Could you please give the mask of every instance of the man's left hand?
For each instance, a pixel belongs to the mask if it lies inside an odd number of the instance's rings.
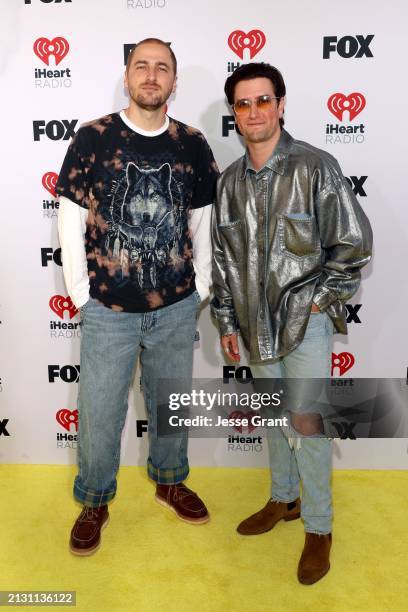
[[[312,305],[311,312],[314,313],[319,313],[321,312],[318,306],[314,303],[312,303]]]

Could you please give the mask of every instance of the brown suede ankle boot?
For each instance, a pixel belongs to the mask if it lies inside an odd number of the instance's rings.
[[[323,535],[311,533],[306,533],[304,548],[298,566],[298,579],[300,583],[309,585],[318,581],[329,571],[330,567],[329,557],[332,540],[332,534]]]
[[[291,521],[300,517],[300,500],[298,497],[295,501],[287,503],[274,501],[271,498],[261,510],[247,518],[238,525],[237,530],[241,535],[257,535],[271,530],[279,520]]]

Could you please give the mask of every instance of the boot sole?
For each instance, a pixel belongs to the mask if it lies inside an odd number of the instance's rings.
[[[330,563],[326,571],[316,580],[310,581],[312,580],[301,580],[298,575],[298,579],[299,583],[306,585],[311,585],[316,583],[321,580],[324,576],[326,576],[330,569]]]
[[[237,528],[237,532],[241,535],[248,536],[255,535],[259,535],[271,531],[280,520],[284,520],[286,522],[298,519],[300,518],[300,512],[289,516],[283,517],[277,521],[270,527],[261,531],[243,533],[243,532],[239,531],[239,528]]]
[[[161,505],[169,509],[174,512],[179,519],[186,523],[195,525],[209,523],[210,517],[209,513],[207,516],[196,519],[190,518],[186,518],[178,513],[174,507],[161,498],[155,495],[155,500]]]
[[[89,556],[93,554],[100,548],[101,544],[101,536],[98,542],[94,547],[86,549],[75,548],[70,544],[69,548],[71,553],[77,556]],[[109,514],[107,518],[104,522],[101,527],[101,532],[108,524],[110,519]]]

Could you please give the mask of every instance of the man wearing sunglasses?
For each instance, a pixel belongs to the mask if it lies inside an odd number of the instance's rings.
[[[286,89],[281,73],[269,64],[249,63],[238,68],[226,81],[225,92],[246,145],[246,154],[227,168],[218,181],[216,206],[213,213],[213,279],[215,296],[212,302],[212,312],[219,325],[222,348],[226,357],[239,362],[238,328],[248,353],[253,376],[257,378],[328,378],[330,374],[332,333],[347,333],[344,303],[358,290],[361,268],[370,261],[372,238],[369,222],[344,178],[337,162],[331,155],[293,137],[283,128]],[[255,535],[271,530],[280,519],[288,521],[302,517],[306,532],[304,548],[298,565],[298,580],[304,584],[313,584],[328,572],[332,536],[331,461],[331,441],[325,437],[321,415],[317,412],[290,411],[290,425],[267,432],[273,485],[271,497],[264,507],[237,526],[241,535]],[[298,497],[302,481],[302,500]]]

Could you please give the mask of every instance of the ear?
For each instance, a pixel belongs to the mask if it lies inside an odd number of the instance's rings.
[[[124,85],[127,90],[128,88],[128,75],[126,70],[125,69],[124,76]]]
[[[161,184],[164,185],[164,184],[170,186],[171,174],[171,168],[169,164],[170,163],[164,163],[159,169],[159,179]]]
[[[174,80],[172,89],[172,93],[175,93],[177,86],[177,77],[178,79],[177,75],[176,75]]]
[[[284,97],[280,99],[278,107],[279,117],[280,118],[282,118],[284,113],[286,101],[286,97]]]
[[[129,162],[126,169],[126,176],[128,184],[128,185],[133,184],[136,182],[140,174],[140,169],[133,162]]]

